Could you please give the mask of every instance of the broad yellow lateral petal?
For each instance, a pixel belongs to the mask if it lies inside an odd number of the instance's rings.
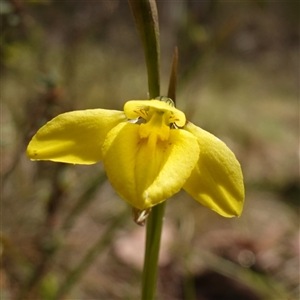
[[[41,128],[32,139],[29,144],[27,150],[27,156],[33,160],[49,160],[59,162],[78,164],[92,164],[102,160],[101,148],[107,133],[114,127],[121,122],[126,120],[126,116],[123,112],[119,111],[99,109],[90,109],[92,110],[73,111],[59,115],[50,121]]]
[[[167,199],[180,190],[197,162],[199,155],[199,147],[196,138],[191,134],[182,130],[171,130],[169,139],[165,141],[158,140],[155,146],[149,143],[147,138],[140,138],[139,131],[139,125],[128,123],[125,124],[121,123],[109,132],[103,146],[103,162],[109,179],[112,185],[122,198],[135,207],[141,210],[151,207]]]
[[[240,165],[232,151],[226,146],[226,144],[213,135],[189,122],[185,127],[186,130],[193,134],[198,140],[200,148],[200,157],[197,164],[183,188],[194,198],[204,205],[215,211],[225,217],[239,216],[242,211],[244,200],[244,188],[242,172]]]

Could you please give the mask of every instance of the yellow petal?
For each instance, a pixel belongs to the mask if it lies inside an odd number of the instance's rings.
[[[184,128],[196,136],[200,147],[200,157],[198,162],[190,177],[187,181],[183,188],[194,198],[204,205],[215,211],[225,217],[239,216],[242,211],[244,199],[244,190],[243,177],[240,165],[232,151],[226,146],[226,144],[213,135],[189,122]]]
[[[199,148],[196,137],[186,131],[172,129],[168,140],[162,141],[158,139],[156,144],[148,143],[148,138],[140,138],[139,131],[140,125],[128,123],[121,123],[109,132],[103,146],[103,162],[109,179],[112,185],[122,198],[138,209],[143,210],[153,206],[167,199],[180,190],[197,162],[199,155]]]
[[[147,119],[147,111],[149,111],[149,109],[154,109],[158,111],[167,111],[171,112],[170,121],[170,123],[176,123],[176,125],[180,127],[184,126],[186,122],[186,118],[184,113],[174,107],[163,101],[157,100],[133,100],[126,102],[124,107],[124,111],[126,115],[129,119],[135,119],[139,117],[141,117],[145,119]]]
[[[50,121],[41,128],[32,139],[29,144],[27,150],[27,156],[33,160],[49,160],[59,162],[78,164],[94,164],[102,159],[101,147],[108,132],[119,123],[126,120],[126,116],[123,112],[119,111],[99,109],[92,109],[90,110],[74,111],[59,115]]]

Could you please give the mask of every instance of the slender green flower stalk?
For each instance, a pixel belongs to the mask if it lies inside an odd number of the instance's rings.
[[[158,268],[158,264],[160,245],[161,235],[163,227],[163,221],[166,202],[164,202],[152,208],[152,212],[149,217],[147,221],[146,239],[145,250],[143,273],[142,284],[142,294],[141,299],[154,299],[156,292],[156,287]],[[177,75],[178,55],[178,51],[176,47],[175,49],[172,64],[172,68],[170,77],[168,93],[168,97],[172,98],[175,103],[176,95]]]
[[[142,285],[141,300],[145,299],[150,300],[155,299],[158,268],[158,263],[160,246],[161,234],[163,225],[163,221],[166,202],[164,202],[154,207],[153,207],[152,211],[148,218],[146,226],[146,238],[145,251],[143,271],[142,281]]]
[[[155,0],[128,0],[135,22],[138,31],[141,39],[145,57],[148,77],[149,99],[152,99],[160,95],[160,54],[159,31],[158,14]]]
[[[147,69],[148,77],[148,86],[150,99],[154,98],[160,95],[160,74],[159,76],[160,56],[159,27],[157,10],[155,0],[142,0],[140,1],[128,0],[134,17],[137,29],[140,35],[143,46]],[[154,207],[153,207],[147,221],[145,251],[142,284],[141,299],[145,299],[149,300],[154,299],[156,291],[156,287],[158,268],[158,261],[163,220],[166,202],[164,202]]]

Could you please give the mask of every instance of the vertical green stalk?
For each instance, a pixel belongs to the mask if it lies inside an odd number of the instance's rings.
[[[149,98],[152,99],[160,95],[160,73],[159,69],[160,65],[160,54],[159,31],[159,27],[157,9],[155,0],[128,0],[135,22],[136,26],[142,42],[146,63],[147,68],[148,80]]]
[[[160,95],[160,74],[159,70],[160,62],[160,54],[159,31],[158,18],[156,4],[155,0],[128,0],[135,22],[138,31],[142,42],[147,68],[148,80],[149,98],[152,99]],[[158,264],[158,260],[162,227],[165,206],[165,202],[154,207],[147,221],[146,228],[146,242],[142,284],[142,291],[141,300],[151,300],[155,298]]]
[[[152,211],[148,218],[146,228],[146,242],[144,262],[142,282],[142,291],[141,300],[152,300],[155,298],[157,277],[158,265],[158,259],[159,255],[160,243],[163,221],[164,214],[166,203],[166,201],[152,208]]]

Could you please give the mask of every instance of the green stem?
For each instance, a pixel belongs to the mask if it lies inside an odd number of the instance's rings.
[[[143,273],[142,282],[142,293],[141,300],[150,300],[154,299],[156,290],[157,275],[158,265],[158,261],[160,245],[160,241],[162,229],[164,213],[166,204],[166,201],[152,208],[152,211],[147,221],[146,236],[146,245],[145,252]]]
[[[146,64],[147,68],[148,80],[149,98],[152,99],[160,95],[160,73],[159,69],[160,65],[160,54],[159,31],[159,27],[157,9],[155,0],[128,0],[133,16],[135,21],[136,27],[140,36],[143,47]]]
[[[144,262],[143,276],[142,281],[142,300],[152,300],[155,296],[157,276],[159,254],[161,234],[162,230],[164,213],[166,205],[166,200],[164,202],[152,208],[152,211],[148,218],[146,226],[147,226],[146,233],[146,242]],[[176,83],[177,75],[178,55],[178,51],[175,47],[174,54],[172,64],[172,69],[170,77],[169,87],[168,92],[168,97],[172,97],[175,101],[176,97]]]
[[[155,0],[128,0],[142,43],[147,67],[148,79],[149,98],[152,99],[160,95],[160,72],[159,74],[160,58],[159,27],[157,10]],[[148,218],[146,226],[146,242],[143,273],[142,284],[142,300],[153,300],[155,296],[158,267],[158,261],[163,220],[163,219],[166,202],[164,202],[152,208],[152,211]],[[175,84],[171,88],[175,95]],[[170,80],[174,83],[174,79]]]

